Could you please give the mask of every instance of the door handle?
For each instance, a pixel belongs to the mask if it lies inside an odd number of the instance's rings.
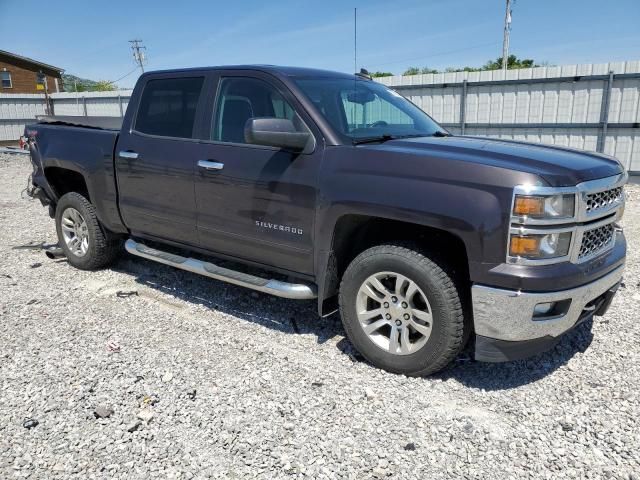
[[[137,159],[139,156],[139,154],[135,152],[129,151],[120,151],[119,153],[119,157],[127,159]]]
[[[199,160],[198,162],[198,166],[207,170],[220,170],[224,167],[224,163],[216,162],[208,160]]]

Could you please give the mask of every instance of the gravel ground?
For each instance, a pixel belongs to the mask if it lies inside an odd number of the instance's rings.
[[[372,368],[359,358],[344,339],[338,316],[318,320],[314,302],[295,302],[274,298],[125,255],[110,269],[88,273],[71,268],[64,259],[49,261],[39,249],[20,247],[56,241],[54,225],[38,202],[20,197],[30,170],[27,156],[1,155],[0,162],[0,293],[0,478],[386,478],[594,478],[640,479],[640,364],[638,319],[640,315],[639,257],[640,229],[640,186],[630,186],[625,225],[630,251],[624,288],[618,294],[608,315],[567,335],[553,351],[529,360],[503,364],[478,364],[464,354],[444,373],[425,379],[406,378]]]

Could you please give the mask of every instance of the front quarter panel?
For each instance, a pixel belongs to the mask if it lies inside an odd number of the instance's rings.
[[[317,229],[317,259],[318,285],[322,288],[327,261],[330,254],[335,225],[342,215],[353,214],[397,220],[444,230],[460,238],[465,246],[469,262],[498,263],[504,262],[507,237],[508,213],[511,203],[514,184],[539,182],[534,175],[493,166],[467,162],[454,158],[400,151],[391,151],[375,146],[339,146],[327,148],[320,178],[320,190]]]

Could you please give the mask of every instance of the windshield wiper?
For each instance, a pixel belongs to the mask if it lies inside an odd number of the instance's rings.
[[[373,137],[365,137],[352,140],[353,145],[365,144],[366,143],[385,142],[394,139],[399,138],[389,134],[384,134],[379,136]]]
[[[429,136],[440,137],[448,137],[453,135],[443,131],[435,131],[432,135],[424,134],[416,134],[398,135],[384,134],[379,136],[371,137],[365,137],[361,138],[353,139],[353,145],[363,144],[368,143],[374,143],[378,142],[382,143],[391,140],[411,138],[416,138]]]
[[[449,133],[444,131],[436,131],[431,135],[434,137],[448,137],[453,136]]]

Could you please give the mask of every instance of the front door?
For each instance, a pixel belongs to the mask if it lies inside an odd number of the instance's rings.
[[[115,152],[120,211],[123,219],[134,235],[150,236],[193,245],[198,243],[196,228],[196,209],[194,189],[194,173],[197,162],[201,155],[201,146],[194,138],[199,101],[204,83],[204,76],[175,77],[166,78],[153,78],[144,84],[139,106],[130,131],[123,133],[118,141]]]
[[[224,76],[218,80],[217,96],[212,106],[209,139],[206,143],[206,157],[197,169],[195,180],[197,211],[197,226],[201,247],[235,257],[300,273],[313,274],[312,248],[316,201],[317,177],[323,150],[318,144],[312,152],[297,154],[270,147],[247,144],[244,137],[244,129],[247,119],[254,117],[290,118],[299,129],[308,129],[309,120],[286,88],[267,75],[258,72]]]

